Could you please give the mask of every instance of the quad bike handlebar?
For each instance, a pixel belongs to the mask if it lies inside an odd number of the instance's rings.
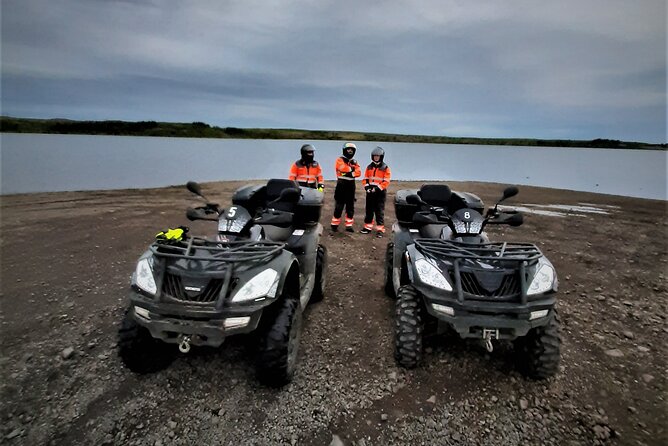
[[[406,197],[406,203],[419,206],[420,210],[413,215],[413,222],[423,224],[452,223],[452,218],[445,207],[433,206],[426,202],[417,194],[413,194]],[[495,203],[494,207],[490,207],[485,214],[483,222],[483,227],[487,224],[506,224],[510,226],[520,226],[523,222],[523,214],[515,210],[499,211],[498,206],[501,202],[516,195],[519,191],[517,187],[511,186],[504,190],[502,198]]]

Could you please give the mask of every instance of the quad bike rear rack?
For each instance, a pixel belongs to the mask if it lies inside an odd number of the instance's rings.
[[[527,303],[527,267],[534,266],[543,255],[537,246],[531,243],[509,242],[495,242],[479,244],[471,244],[441,239],[419,238],[415,240],[415,247],[425,255],[442,261],[442,265],[447,269],[446,274],[456,288],[458,301],[462,303],[466,300]]]

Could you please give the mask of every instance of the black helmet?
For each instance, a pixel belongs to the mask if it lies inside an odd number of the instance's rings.
[[[379,145],[372,150],[371,155],[371,160],[376,164],[382,164],[384,159],[384,151]],[[373,159],[374,154],[375,155],[379,155],[380,157],[378,162],[376,163]]]
[[[349,159],[353,158],[356,152],[356,145],[353,143],[346,143],[343,145],[342,152],[343,156]],[[349,149],[352,149],[352,154],[348,154]]]
[[[309,144],[305,144],[300,148],[302,162],[303,161],[307,163],[313,162],[314,158],[315,147],[313,145]]]

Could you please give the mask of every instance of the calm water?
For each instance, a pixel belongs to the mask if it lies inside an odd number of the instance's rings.
[[[206,181],[263,179],[275,177],[287,177],[291,163],[299,157],[299,147],[306,141],[284,140],[242,140],[66,135],[4,134],[0,135],[1,194],[52,191],[89,190],[156,187],[183,184],[188,180]],[[531,185],[666,200],[667,151],[554,148],[359,142],[356,158],[364,165],[369,163],[371,149],[380,144],[386,151],[386,159],[396,180],[431,180],[476,181]],[[334,179],[334,161],[341,153],[342,141],[314,141],[317,160],[322,164],[326,179]]]

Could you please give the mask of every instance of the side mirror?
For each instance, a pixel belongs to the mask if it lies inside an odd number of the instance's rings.
[[[188,181],[186,185],[187,189],[191,192],[199,196],[203,196],[202,193],[200,185],[197,182],[193,181]]]
[[[511,186],[506,188],[503,192],[503,196],[502,200],[512,197],[518,194],[519,190],[516,186]]]

